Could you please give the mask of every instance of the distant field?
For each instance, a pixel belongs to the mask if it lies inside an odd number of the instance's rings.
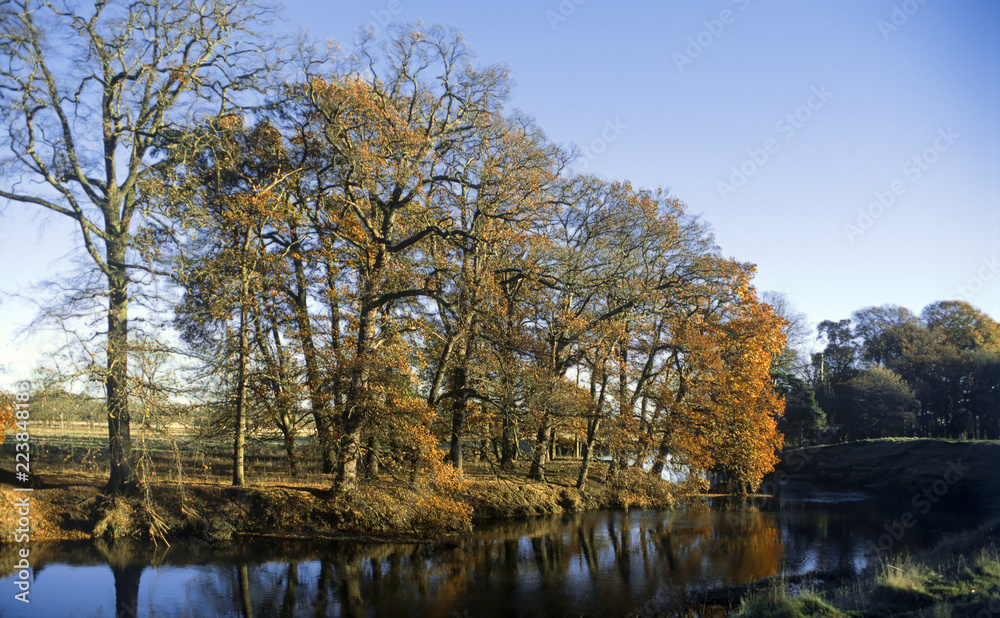
[[[162,481],[178,479],[178,467],[185,482],[192,481],[227,483],[232,477],[231,443],[223,440],[205,440],[178,426],[165,431],[132,430],[133,448],[148,470]],[[108,473],[107,429],[99,424],[92,428],[86,423],[65,423],[64,428],[36,426],[31,427],[31,473],[43,477],[79,473],[105,477]],[[252,483],[267,483],[292,480],[283,446],[279,440],[259,440],[249,439],[247,445],[245,468],[248,481]],[[297,454],[300,472],[294,481],[310,483],[327,478],[320,473],[318,458],[313,451],[310,437],[297,438]],[[8,435],[0,450],[12,468],[14,459],[14,436]]]
[[[161,482],[176,482],[180,465],[180,476],[185,483],[231,484],[232,475],[232,443],[227,440],[207,440],[178,425],[166,431],[132,430],[133,448],[155,480]],[[70,477],[87,477],[87,483],[104,484],[109,473],[106,428],[98,424],[92,428],[86,423],[65,423],[64,428],[34,426],[31,431],[31,473],[40,476],[43,483],[65,482]],[[320,459],[310,436],[299,436],[297,442],[298,475],[292,477],[281,440],[248,439],[245,463],[246,480],[251,486],[282,484],[292,486],[329,487],[332,479],[321,472]],[[575,483],[580,460],[560,458],[549,463],[550,482],[569,487]],[[483,480],[495,478],[498,470],[488,462],[479,460],[470,453],[465,460],[465,478],[469,480]],[[14,454],[14,439],[9,434],[0,449],[4,463],[0,467],[13,470]],[[607,464],[597,459],[592,464],[590,477],[594,482],[603,481]],[[520,459],[509,473],[520,476],[527,472],[527,460]]]

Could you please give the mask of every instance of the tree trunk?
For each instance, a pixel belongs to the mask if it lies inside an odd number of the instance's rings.
[[[333,443],[329,403],[330,399],[323,382],[308,310],[307,282],[303,261],[296,258],[293,262],[296,280],[295,294],[291,296],[294,307],[295,320],[299,331],[306,376],[307,387],[322,457],[322,473],[327,474],[332,473],[334,468]],[[298,247],[298,237],[293,235],[293,246]]]
[[[659,445],[653,464],[650,471],[651,476],[658,479],[662,478],[662,473],[665,467],[668,454],[669,454],[669,435],[665,434]]]
[[[246,391],[248,358],[248,327],[246,303],[249,295],[249,274],[247,265],[245,261],[250,239],[250,231],[248,227],[244,239],[242,261],[240,268],[240,311],[238,341],[238,360],[235,409],[236,413],[233,458],[233,473],[232,482],[233,486],[244,486],[245,432],[246,418]]]
[[[105,490],[110,493],[122,492],[134,484],[127,385],[128,339],[128,311],[127,276],[125,264],[126,243],[123,239],[115,238],[107,241],[107,258],[109,294],[107,358],[107,373],[105,379],[109,440],[110,474]]]
[[[361,417],[362,411],[350,402],[345,409],[340,446],[338,453],[338,465],[334,488],[335,493],[348,493],[357,488],[357,463],[360,452],[361,438]],[[352,394],[355,389],[351,389]]]
[[[600,417],[595,417],[588,424],[587,438],[584,450],[582,462],[580,468],[576,485],[577,489],[581,491],[585,490],[592,458],[593,449],[596,437],[600,424]]]
[[[548,413],[544,413],[538,430],[536,444],[533,452],[531,465],[528,477],[531,479],[545,482],[545,470],[547,463],[548,447],[551,425],[551,420]]]
[[[320,446],[322,461],[322,473],[327,474],[333,473],[334,463],[332,430],[329,413],[329,398],[325,393],[316,353],[312,338],[311,328],[305,325],[309,319],[306,314],[300,320],[300,329],[305,328],[302,341],[303,345],[303,359],[305,364],[307,387],[312,408],[312,413],[316,428],[316,436]]]
[[[462,438],[465,422],[465,406],[464,402],[456,402],[453,412],[451,440],[449,457],[458,474],[459,481],[462,482],[463,478],[463,457]]]
[[[588,422],[586,441],[584,448],[583,458],[577,480],[577,489],[581,491],[585,489],[595,446],[597,433],[600,427],[607,391],[608,376],[606,366],[607,358],[595,365],[591,372],[592,376],[590,391],[591,400],[596,402],[592,417]]]
[[[233,486],[244,486],[245,433],[246,381],[246,342],[244,326],[245,318],[245,309],[241,309],[239,355],[237,375],[237,387],[235,409],[234,447],[233,454],[233,473],[232,482]]]
[[[517,427],[514,422],[511,406],[504,405],[502,424],[502,441],[500,465],[501,469],[508,470],[513,467],[513,464],[517,457],[518,445]]]
[[[358,323],[358,338],[355,365],[352,371],[347,394],[347,401],[342,411],[342,432],[337,461],[337,473],[333,488],[336,493],[350,492],[356,489],[358,481],[358,459],[361,453],[362,429],[368,413],[369,384],[371,371],[370,358],[374,343],[376,308],[367,305],[360,313]]]
[[[375,436],[371,435],[368,440],[367,451],[365,465],[368,479],[375,480],[379,477],[379,461]]]
[[[462,444],[467,412],[467,397],[465,393],[467,386],[467,348],[463,353],[462,359],[454,374],[454,386],[456,393],[454,400],[450,452],[450,459],[458,474],[459,481],[463,481],[463,455]]]

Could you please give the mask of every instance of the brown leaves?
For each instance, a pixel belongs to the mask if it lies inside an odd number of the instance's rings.
[[[784,408],[784,402],[774,393],[770,372],[773,358],[782,348],[785,339],[781,332],[782,320],[757,298],[741,273],[735,280],[731,289],[735,302],[720,307],[717,313],[697,315],[676,328],[685,351],[687,392],[672,414],[673,444],[693,468],[725,472],[734,490],[754,490],[777,461],[775,453],[781,447],[782,437],[777,431],[777,420]]]

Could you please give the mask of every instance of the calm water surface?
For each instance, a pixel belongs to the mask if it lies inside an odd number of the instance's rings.
[[[762,501],[747,508],[719,505],[664,512],[602,511],[477,527],[475,534],[441,544],[306,543],[259,540],[215,547],[179,542],[157,549],[128,544],[81,543],[33,544],[30,606],[14,600],[14,576],[6,576],[0,584],[0,616],[220,616],[444,616],[448,617],[669,615],[687,608],[691,592],[747,582],[783,572],[791,574],[831,570],[859,571],[886,553],[919,549],[935,542],[943,533],[968,528],[978,523],[979,514],[935,508],[924,514],[906,502],[884,502],[852,492],[827,492],[806,488],[786,488],[781,500]],[[918,524],[908,529],[893,524],[910,511]],[[16,561],[7,547],[0,563],[7,573]],[[704,614],[725,613],[710,607]]]

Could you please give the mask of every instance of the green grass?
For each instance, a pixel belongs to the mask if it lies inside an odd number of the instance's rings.
[[[798,618],[808,616],[847,616],[852,615],[830,605],[822,596],[812,592],[807,592],[794,596],[790,596],[780,589],[774,589],[743,603],[739,611],[739,615],[751,618]]]
[[[848,585],[824,590],[790,591],[787,586],[779,584],[745,599],[740,606],[739,615],[752,617],[851,616],[1000,616],[1000,553],[993,544],[993,533],[1000,530],[1000,523],[994,522],[969,535],[961,535],[947,539],[921,556],[896,559],[879,565],[874,571]]]
[[[885,437],[881,438],[872,438],[842,442],[823,443],[798,447],[786,448],[784,452],[789,453],[798,450],[805,450],[824,449],[842,447],[846,445],[859,445],[872,444],[876,445],[893,444],[905,444],[922,442],[948,444],[989,444],[1000,445],[1000,440],[976,439],[961,439],[926,437]]]

